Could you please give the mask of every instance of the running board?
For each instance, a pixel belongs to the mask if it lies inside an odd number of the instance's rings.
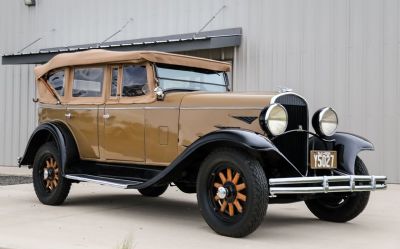
[[[134,189],[139,185],[143,183],[144,182],[138,181],[116,178],[101,176],[92,175],[84,174],[67,174],[69,175],[65,175],[65,178],[82,182],[89,182],[96,183],[102,185],[106,185],[119,188],[126,189]]]

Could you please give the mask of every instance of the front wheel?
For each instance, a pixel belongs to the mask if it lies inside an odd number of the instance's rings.
[[[36,194],[38,198],[43,204],[50,205],[58,205],[62,204],[68,195],[71,185],[71,181],[63,177],[61,173],[61,167],[59,152],[56,145],[53,143],[46,143],[40,147],[36,154],[33,165],[33,170],[32,172],[34,189]]]
[[[321,194],[318,198],[304,201],[310,211],[317,217],[322,220],[334,222],[346,222],[353,219],[359,215],[363,211],[367,205],[369,200],[370,192],[357,192],[353,193],[341,193]],[[365,165],[361,159],[357,156],[355,163],[355,171],[356,175],[368,175],[368,171]]]
[[[212,229],[219,234],[232,237],[243,237],[253,232],[262,222],[267,209],[268,201],[268,186],[266,176],[259,162],[255,159],[243,151],[228,148],[224,148],[215,151],[208,155],[201,165],[197,180],[197,198],[199,207],[202,215],[205,220]]]

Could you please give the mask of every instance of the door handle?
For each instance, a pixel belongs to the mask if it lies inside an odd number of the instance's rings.
[[[110,115],[107,113],[103,115],[103,118],[106,119],[110,118]]]
[[[70,119],[72,117],[71,113],[66,113],[65,116],[66,118]]]

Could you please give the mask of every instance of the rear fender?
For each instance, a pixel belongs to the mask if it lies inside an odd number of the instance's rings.
[[[18,164],[19,166],[26,165],[30,168],[32,167],[36,154],[39,148],[44,144],[49,141],[53,141],[56,145],[60,154],[61,166],[63,174],[64,174],[67,165],[79,159],[79,155],[75,141],[68,127],[64,123],[60,122],[51,122],[47,123],[44,123],[38,126],[34,131],[31,136],[29,140],[23,157],[19,160]]]

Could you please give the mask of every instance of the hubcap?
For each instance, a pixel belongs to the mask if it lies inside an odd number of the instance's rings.
[[[227,195],[227,189],[221,186],[221,187],[218,188],[217,195],[219,198],[220,199],[225,199]]]

